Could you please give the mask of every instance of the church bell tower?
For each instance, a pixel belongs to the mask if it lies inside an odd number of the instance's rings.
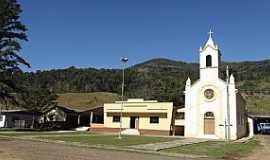
[[[221,55],[217,45],[214,42],[213,37],[213,33],[211,29],[208,33],[209,36],[207,41],[204,46],[205,47],[200,47],[200,79],[203,80],[209,81],[216,80],[219,78],[219,71],[220,59]]]

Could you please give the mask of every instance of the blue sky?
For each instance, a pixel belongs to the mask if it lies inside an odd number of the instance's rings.
[[[266,0],[164,0],[45,0],[41,1],[33,0],[19,0],[23,10],[21,17],[23,23],[27,25],[29,42],[23,44],[23,49],[21,54],[31,63],[32,67],[30,70],[44,70],[56,68],[65,68],[70,66],[74,66],[82,68],[90,67],[103,68],[120,68],[119,58],[123,56],[130,58],[129,65],[139,63],[154,58],[166,58],[190,62],[198,62],[198,49],[206,41],[209,28],[213,26],[215,40],[219,46],[222,52],[222,59],[226,61],[260,60],[270,58],[270,9],[270,1]]]

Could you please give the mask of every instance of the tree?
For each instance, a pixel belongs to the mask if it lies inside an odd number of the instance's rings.
[[[26,28],[19,20],[20,16],[19,15],[22,11],[19,5],[16,0],[0,0],[0,102],[12,101],[16,101],[14,97],[11,93],[20,91],[21,90],[14,84],[12,79],[14,72],[20,70],[19,66],[22,65],[31,66],[18,54],[21,49],[20,41],[27,41]]]
[[[55,105],[56,102],[55,101],[57,97],[57,95],[53,92],[48,89],[49,88],[44,87],[38,88],[34,88],[30,86],[26,86],[28,87],[25,87],[24,91],[19,94],[18,97],[19,97],[18,99],[20,107],[21,107],[31,112],[32,112],[33,116],[32,127],[34,126],[34,120],[35,114],[44,112],[46,110],[50,107],[54,105]]]

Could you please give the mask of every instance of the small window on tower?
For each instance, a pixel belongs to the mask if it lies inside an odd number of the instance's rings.
[[[212,65],[212,59],[211,55],[207,55],[206,58],[206,67],[211,67]]]

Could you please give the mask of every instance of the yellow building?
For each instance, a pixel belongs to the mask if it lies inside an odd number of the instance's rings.
[[[114,103],[110,103],[104,104],[104,124],[100,130],[104,131],[113,132],[111,131],[118,132],[121,124],[121,107],[122,109],[122,133],[142,135],[146,134],[157,135],[170,135],[173,109],[173,102],[160,102],[153,100],[133,99],[129,99],[123,102],[123,107],[121,101],[117,101]]]

